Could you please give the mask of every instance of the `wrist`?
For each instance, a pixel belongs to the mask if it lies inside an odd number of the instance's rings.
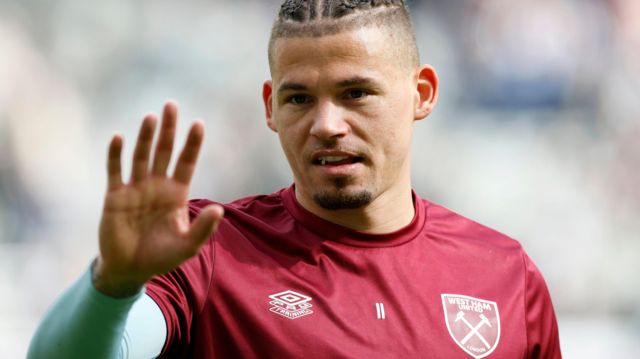
[[[134,280],[129,278],[125,278],[112,274],[107,270],[105,268],[104,261],[98,256],[93,262],[91,266],[91,279],[93,287],[99,292],[105,295],[115,298],[124,298],[131,297],[139,293],[143,288],[146,281]]]

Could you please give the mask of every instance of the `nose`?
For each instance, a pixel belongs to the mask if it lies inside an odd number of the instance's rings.
[[[350,129],[346,120],[346,115],[344,109],[329,100],[317,103],[316,110],[311,115],[313,116],[312,120],[313,122],[311,126],[310,133],[313,136],[323,140],[330,139],[337,137],[341,137],[347,134]]]

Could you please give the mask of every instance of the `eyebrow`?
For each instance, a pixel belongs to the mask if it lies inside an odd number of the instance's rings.
[[[297,83],[290,82],[286,82],[282,84],[281,84],[278,89],[278,94],[279,94],[286,91],[303,91],[307,90],[307,86]]]
[[[364,86],[362,85],[370,86],[378,88],[380,87],[377,81],[372,78],[368,77],[359,76],[355,76],[350,78],[342,80],[336,83],[336,86],[342,88],[346,87],[359,86]],[[277,92],[279,94],[286,91],[304,91],[308,90],[307,86],[299,83],[291,82],[283,82],[279,87]]]
[[[356,76],[351,78],[343,80],[337,83],[338,88],[339,87],[344,87],[359,86],[366,85],[370,86],[379,87],[378,82],[372,78],[368,77],[358,76]]]

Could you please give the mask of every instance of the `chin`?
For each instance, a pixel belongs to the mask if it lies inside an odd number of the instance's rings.
[[[336,178],[331,185],[316,192],[313,196],[314,202],[321,207],[328,210],[353,209],[364,207],[372,202],[374,191],[365,187],[351,188],[357,186],[351,186],[342,178]]]

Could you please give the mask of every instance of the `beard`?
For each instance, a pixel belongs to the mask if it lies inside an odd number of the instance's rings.
[[[333,180],[333,189],[325,190],[313,195],[314,202],[321,207],[328,210],[353,209],[359,208],[369,204],[373,198],[372,190],[362,189],[354,191],[349,191],[345,189],[348,183],[347,179],[343,178],[338,178]]]

